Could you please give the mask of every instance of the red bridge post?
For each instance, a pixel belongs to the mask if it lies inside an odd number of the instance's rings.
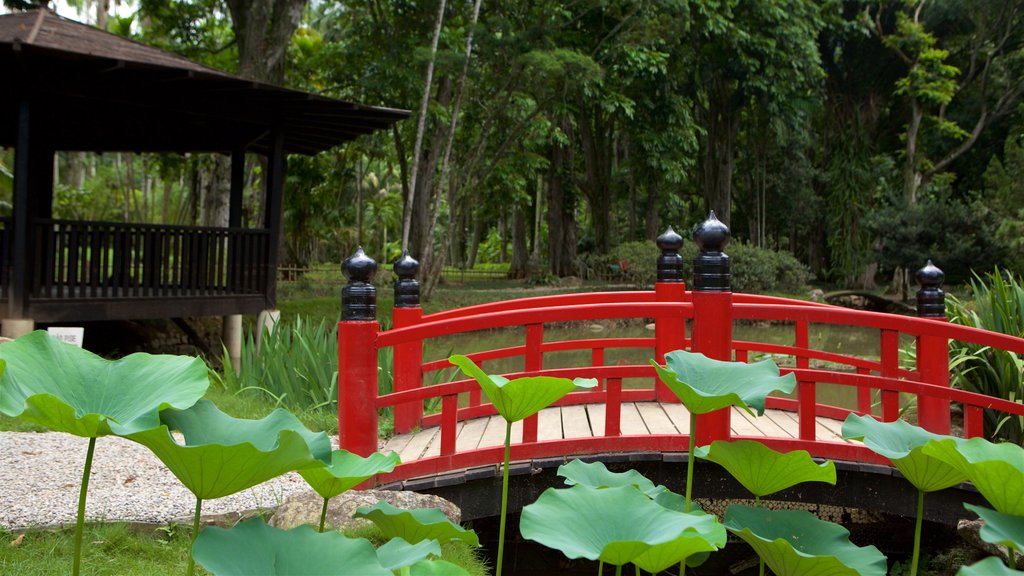
[[[656,241],[661,253],[657,260],[657,281],[655,285],[655,297],[658,302],[681,302],[685,294],[685,284],[683,280],[683,258],[677,253],[683,244],[683,238],[670,227]],[[666,353],[686,347],[685,319],[681,317],[657,317],[655,321],[655,360],[664,366]],[[665,384],[656,378],[656,399],[661,402],[678,402],[677,398]]]
[[[393,265],[393,269],[398,278],[394,284],[394,307],[392,313],[392,328],[402,328],[419,324],[422,318],[422,310],[420,302],[420,285],[416,278],[420,264],[405,251]],[[393,368],[393,384],[395,392],[415,389],[422,387],[422,360],[423,352],[422,341],[416,341],[394,345]],[[394,429],[396,433],[405,433],[420,425],[423,415],[423,406],[421,401],[413,403],[405,403],[394,406]]]
[[[376,288],[369,282],[377,269],[377,263],[360,248],[344,262],[342,268],[349,281],[342,291],[342,316],[338,326],[338,383],[339,447],[364,457],[378,451],[377,427],[378,423],[376,404],[378,391],[378,353],[376,344],[379,327],[376,317]]]
[[[717,219],[713,210],[707,219],[694,230],[693,237],[700,250],[693,263],[694,276],[692,350],[713,359],[732,361],[732,299],[729,257],[722,251],[729,241],[731,234],[728,227]],[[696,446],[708,445],[715,440],[728,440],[730,436],[730,412],[728,408],[698,416],[696,440]]]
[[[944,387],[949,387],[949,364],[948,337],[931,334],[922,334],[916,341],[916,353],[917,371],[922,382]],[[917,308],[918,316],[933,319],[939,323],[947,320],[945,309],[945,296],[941,287],[945,274],[929,260],[926,266],[917,271],[916,275],[920,288],[917,294]],[[948,402],[940,398],[918,395],[918,424],[927,430],[939,434],[950,434],[950,407]]]

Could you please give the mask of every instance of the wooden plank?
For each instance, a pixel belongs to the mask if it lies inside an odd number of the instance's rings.
[[[822,418],[815,418],[815,439],[817,440],[832,441],[841,440],[841,436],[837,434],[828,428],[821,422]],[[788,411],[780,411],[782,417],[791,420],[794,426],[798,426],[798,418],[796,414]]]
[[[484,418],[478,418],[467,421],[465,421],[458,434],[456,441],[456,451],[459,452],[473,450],[478,447],[485,429],[488,423],[488,419]]]
[[[433,442],[435,437],[439,436],[439,427],[431,427],[416,433],[412,437],[403,449],[399,452],[401,460],[404,462],[414,461],[422,457],[424,452],[429,445]]]
[[[731,430],[734,435],[740,436],[763,437],[764,433],[752,422],[747,414],[742,409],[733,407],[730,422]]]
[[[506,422],[501,416],[491,416],[486,418],[487,424],[480,440],[479,447],[503,446],[506,428]]]
[[[650,433],[641,416],[635,402],[622,403],[621,412],[621,424],[620,426],[622,435],[646,435]]]
[[[594,436],[604,436],[605,406],[604,404],[587,404],[586,409],[591,428],[594,432]]]
[[[650,434],[669,435],[680,433],[658,402],[638,402],[635,405]]]
[[[541,410],[538,416],[538,441],[563,439],[561,408],[557,407],[550,407]]]
[[[689,434],[690,426],[690,412],[680,403],[664,403],[660,406],[666,415],[672,422],[675,428],[682,434]]]
[[[414,433],[406,433],[404,434],[399,434],[394,436],[387,441],[383,450],[384,452],[395,451],[401,455],[402,452],[414,436]]]
[[[841,421],[830,418],[818,417],[816,422],[826,430],[822,431],[819,431],[819,434],[827,430],[827,435],[822,435],[822,439],[827,440],[841,441],[849,443],[850,441],[843,439],[841,431],[843,422]]]
[[[784,438],[789,437],[795,438],[799,437],[798,428],[795,419],[787,417],[787,411],[769,409],[764,412],[763,416],[757,418],[754,422],[767,436]]]
[[[586,407],[582,405],[563,406],[561,410],[564,438],[591,437],[594,435],[589,420]],[[604,430],[599,430],[597,434],[601,434]]]
[[[434,436],[426,447],[421,457],[424,458],[436,456],[440,455],[441,436],[440,431],[440,427],[437,427],[438,433]],[[459,422],[456,429],[456,439],[464,424],[463,422]]]

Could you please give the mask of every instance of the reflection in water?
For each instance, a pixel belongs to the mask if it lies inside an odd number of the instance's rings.
[[[424,344],[424,361],[439,360],[455,353],[463,354],[523,345],[525,341],[525,327],[474,332],[429,340]],[[812,324],[809,329],[810,346],[815,349],[851,356],[875,360],[879,358],[879,331],[866,328]],[[544,342],[612,338],[654,338],[653,326],[631,321],[603,321],[544,327]],[[733,340],[784,345],[794,345],[794,326],[788,323],[736,322],[733,331]],[[605,365],[632,365],[647,364],[654,355],[653,346],[644,348],[608,349],[605,355]],[[817,390],[817,403],[856,408],[856,390],[851,387],[832,385],[818,385]],[[566,368],[592,365],[590,349],[545,353],[544,368]],[[484,362],[484,368],[488,373],[497,374],[523,371],[524,362],[522,356]],[[652,381],[644,379],[627,379],[622,382],[624,387],[642,388],[652,386]],[[796,363],[791,356],[773,355],[773,359],[781,366],[792,366]],[[439,377],[445,381],[460,377],[451,370]],[[768,356],[752,352],[750,360],[758,360]],[[812,360],[811,368],[817,366]]]

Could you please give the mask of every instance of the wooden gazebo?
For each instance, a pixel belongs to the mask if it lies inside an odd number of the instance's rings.
[[[408,117],[405,111],[364,106],[246,80],[58,16],[46,9],[0,16],[0,73],[5,87],[0,91],[0,146],[16,148],[12,217],[0,219],[0,317],[5,335],[30,329],[33,323],[250,314],[275,307],[275,281],[280,237],[284,156],[291,153],[311,155]],[[228,228],[59,220],[53,218],[53,159],[55,151],[216,152],[230,154],[232,162],[231,197]],[[265,228],[241,227],[244,153],[263,154],[267,159]]]

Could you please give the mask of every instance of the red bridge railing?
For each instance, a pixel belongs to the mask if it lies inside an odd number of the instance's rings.
[[[697,351],[715,359],[747,361],[753,353],[791,358],[782,371],[795,373],[798,383],[796,398],[769,397],[767,407],[794,412],[798,423],[799,437],[756,438],[782,451],[804,449],[816,456],[863,462],[885,462],[859,445],[829,441],[816,436],[816,417],[843,419],[850,413],[871,414],[875,396],[880,397],[880,419],[891,422],[900,416],[900,394],[917,396],[918,424],[936,433],[950,434],[950,406],[963,405],[965,437],[982,436],[984,410],[1024,416],[1024,404],[950,388],[948,344],[955,339],[1024,354],[1024,339],[946,323],[939,270],[928,266],[919,272],[918,317],[860,311],[811,302],[729,292],[728,258],[721,250],[727,240],[710,220],[704,223],[702,251],[694,263],[695,290],[687,290],[682,280],[682,261],[676,252],[683,240],[670,230],[659,239],[658,281],[653,291],[587,293],[517,299],[423,315],[418,301],[417,263],[406,255],[396,263],[395,305],[392,330],[381,331],[375,317],[375,292],[369,280],[377,265],[360,251],[345,263],[350,282],[343,291],[343,316],[339,326],[339,430],[341,447],[365,455],[378,450],[378,410],[393,408],[395,433],[406,433],[418,427],[440,426],[440,455],[402,464],[385,479],[394,480],[500,463],[503,447],[456,451],[458,422],[496,414],[473,380],[465,379],[425,386],[432,374],[451,367],[446,359],[423,362],[424,341],[461,334],[513,327],[525,328],[523,344],[466,354],[479,364],[500,359],[523,358],[523,371],[504,376],[547,375],[594,377],[602,384],[595,390],[568,394],[559,405],[605,403],[603,436],[538,441],[537,415],[523,422],[522,441],[512,447],[512,460],[625,451],[681,452],[689,444],[685,435],[621,435],[621,404],[642,401],[678,402],[660,382],[649,364],[611,366],[604,363],[609,351],[634,348],[653,349],[655,359],[662,364],[666,353],[678,349]],[[654,336],[641,338],[589,338],[564,341],[545,341],[545,326],[607,319],[654,319]],[[878,331],[878,358],[826,351],[810,346],[810,328],[821,325],[849,326]],[[734,321],[769,321],[793,333],[793,345],[734,340],[732,332]],[[700,416],[697,441],[701,445],[731,436],[729,410]],[[823,383],[856,388],[856,407],[831,406],[817,401],[817,387]],[[545,354],[572,350],[590,351],[590,364],[568,368],[545,368]],[[393,393],[378,395],[378,351],[393,349]],[[915,341],[914,365],[900,366],[900,338]],[[652,385],[644,388],[623,388],[623,379],[647,379]],[[424,401],[440,403],[440,413],[424,414]],[[828,369],[810,367],[812,362],[828,364]]]

